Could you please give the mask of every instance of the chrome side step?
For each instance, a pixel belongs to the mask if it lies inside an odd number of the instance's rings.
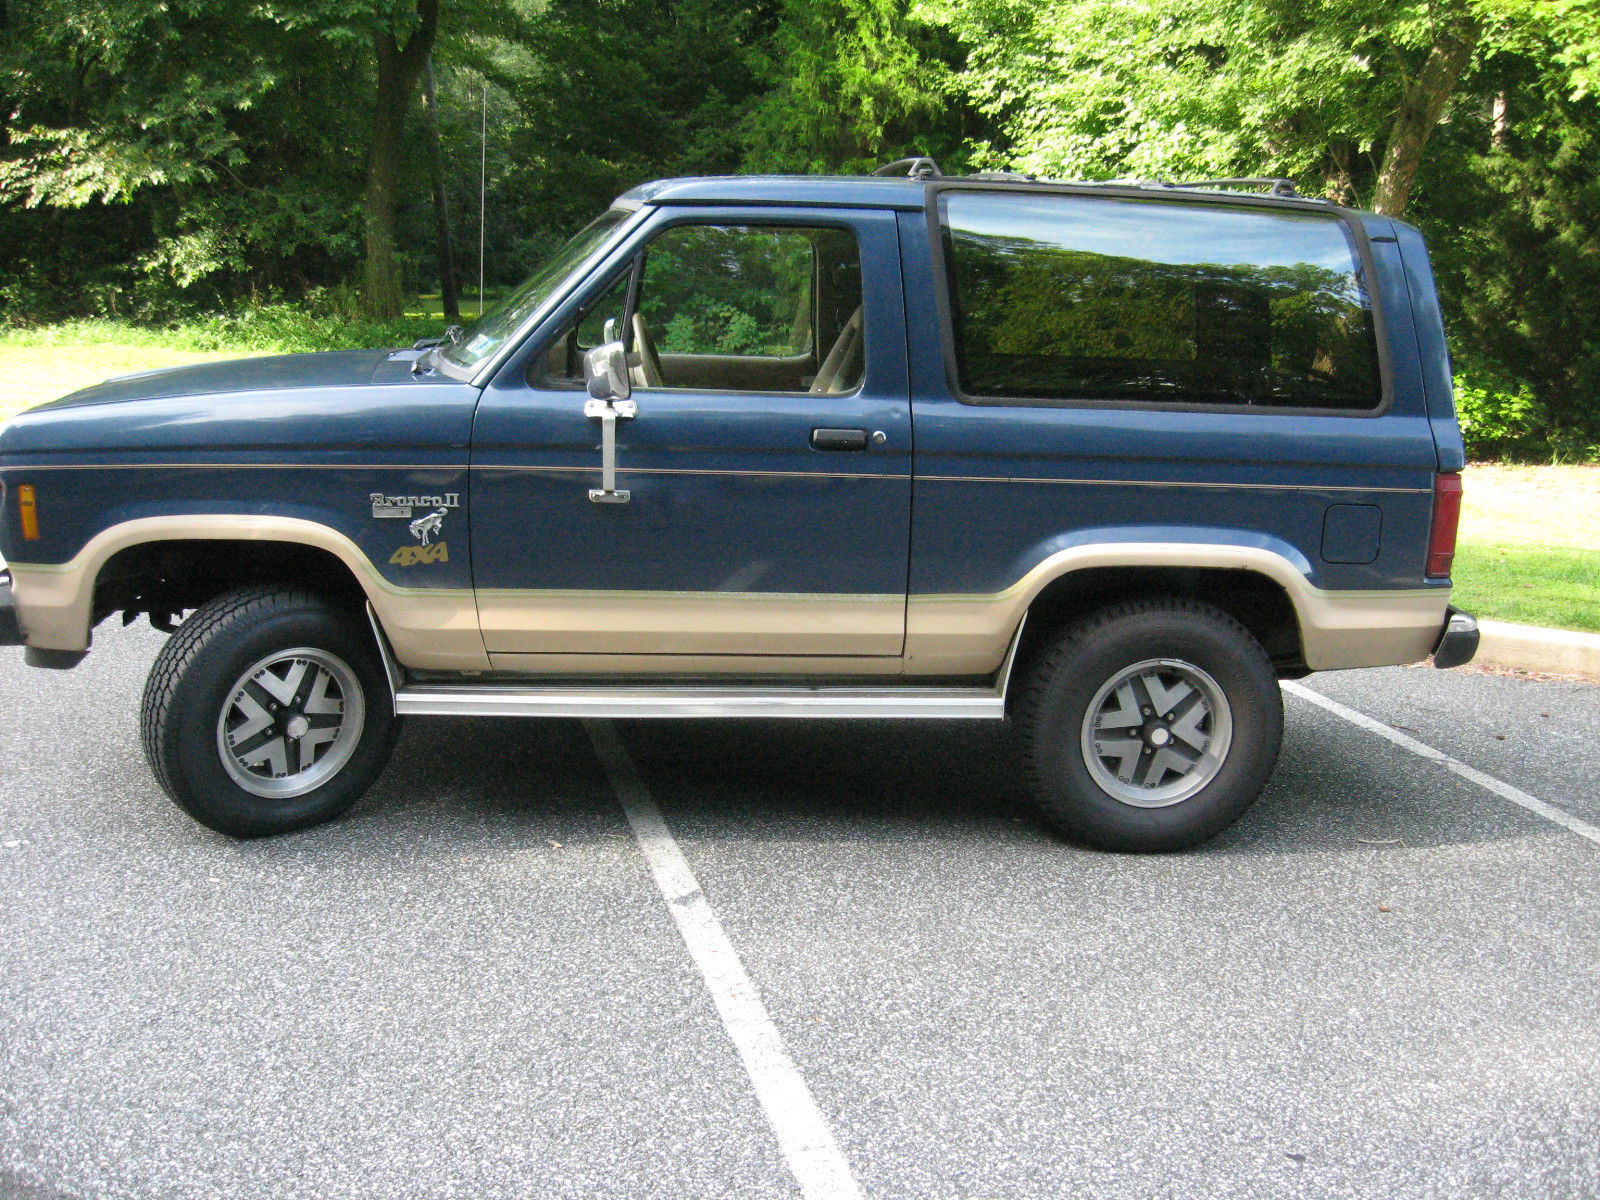
[[[655,718],[801,718],[1004,719],[1005,696],[992,688],[890,688],[695,685],[691,686],[408,686],[397,689],[394,699],[396,715],[538,717]]]
[[[370,602],[366,609],[389,683],[396,715],[615,718],[741,718],[928,719],[1005,719],[1007,691],[1027,618],[1018,627],[991,687],[727,685],[709,684],[683,685],[618,684],[606,685],[543,685],[520,681],[477,684],[412,684],[396,658]]]

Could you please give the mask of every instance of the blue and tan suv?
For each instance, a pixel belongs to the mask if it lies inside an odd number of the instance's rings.
[[[381,771],[402,715],[1010,719],[1041,809],[1061,831],[1095,846],[1147,850],[1188,846],[1221,830],[1253,801],[1274,767],[1283,724],[1279,680],[1320,670],[1471,658],[1476,625],[1447,604],[1463,454],[1435,290],[1421,236],[1403,223],[1250,184],[1057,184],[1010,176],[943,177],[924,159],[877,178],[682,178],[630,190],[476,326],[410,350],[298,355],[182,368],[113,380],[19,416],[1,431],[0,641],[24,644],[35,666],[74,666],[100,620],[142,614],[171,635],[143,697],[142,736],[154,773],[174,800],[211,828],[246,837],[297,828],[340,814]]]

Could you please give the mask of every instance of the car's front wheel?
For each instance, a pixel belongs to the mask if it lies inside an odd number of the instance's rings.
[[[385,675],[372,636],[356,614],[306,590],[264,585],[224,594],[196,610],[167,643],[154,664],[144,692],[141,727],[145,750],[158,781],[178,805],[207,827],[232,836],[255,837],[306,827],[339,816],[363,794],[386,763],[397,729]]]
[[[1191,846],[1222,831],[1256,799],[1275,765],[1282,734],[1282,701],[1272,664],[1258,641],[1235,620],[1207,604],[1175,599],[1133,602],[1109,608],[1055,634],[1036,657],[1015,712],[1029,776],[1041,811],[1058,830],[1086,844],[1112,850],[1159,851]]]

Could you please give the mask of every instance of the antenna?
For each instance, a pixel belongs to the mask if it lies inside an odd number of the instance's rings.
[[[480,158],[480,205],[478,317],[482,317],[484,310],[484,261],[486,214],[486,145],[487,117],[487,85],[485,81],[482,90],[481,147]]]

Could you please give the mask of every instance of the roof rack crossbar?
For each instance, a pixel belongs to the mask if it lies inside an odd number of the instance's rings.
[[[1267,187],[1273,196],[1296,197],[1300,196],[1292,180],[1280,177],[1239,177],[1233,178],[1188,181],[1169,184],[1167,186],[1178,188],[1226,187]]]
[[[916,156],[895,160],[874,170],[871,175],[882,177],[893,177],[902,176],[913,179],[941,178],[943,173],[933,158],[925,156]]]

